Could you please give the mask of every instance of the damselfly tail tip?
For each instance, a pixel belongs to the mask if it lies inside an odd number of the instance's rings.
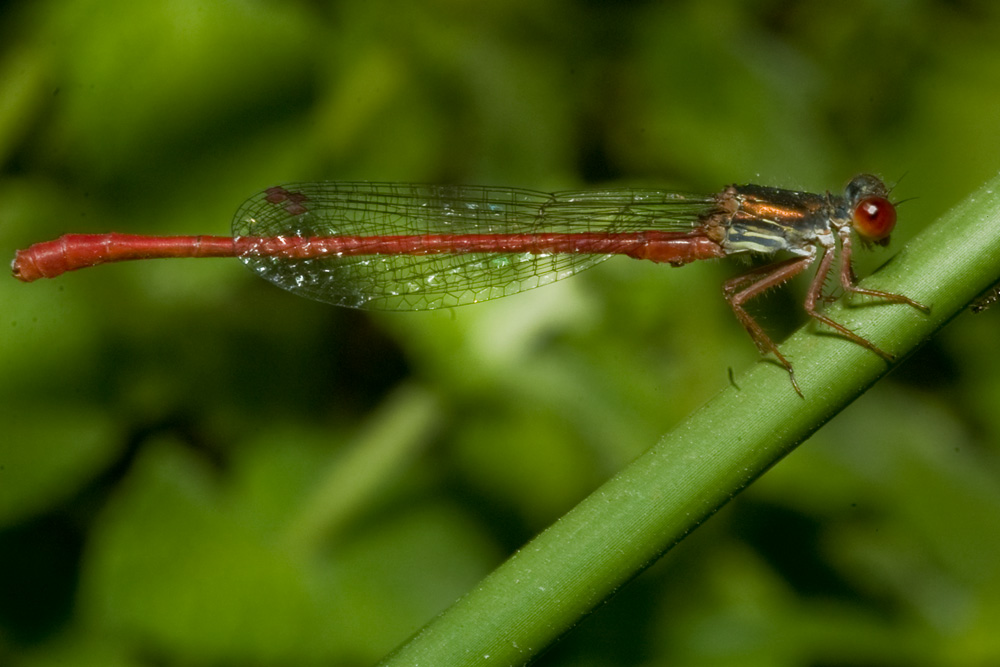
[[[32,276],[31,271],[26,269],[28,268],[23,258],[24,251],[18,250],[16,253],[14,258],[11,263],[11,270],[13,277],[23,282],[30,282],[36,279],[37,276]]]

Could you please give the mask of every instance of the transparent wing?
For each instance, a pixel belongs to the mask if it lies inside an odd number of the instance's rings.
[[[351,236],[369,238],[405,235],[513,234],[635,231],[645,229],[688,232],[715,201],[714,197],[637,189],[550,193],[508,188],[354,182],[297,183],[271,188],[247,200],[233,219],[233,236],[254,238]],[[456,306],[500,297],[554,282],[605,260],[610,254],[566,253],[487,253],[377,254],[300,259],[256,254],[251,249],[240,258],[259,275],[278,286],[305,297],[347,307],[396,310],[417,310]]]

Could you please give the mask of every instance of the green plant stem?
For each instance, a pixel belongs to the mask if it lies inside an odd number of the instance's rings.
[[[647,452],[514,555],[476,587],[389,657],[383,665],[426,665],[523,664],[536,655],[798,445],[890,369],[888,364],[874,353],[810,324],[802,328],[781,349],[794,363],[804,399],[795,394],[783,369],[771,362],[761,361]],[[1000,278],[1000,178],[994,179],[924,232],[864,284],[871,288],[905,294],[931,307],[930,315],[905,305],[877,304],[865,299],[832,305],[826,312],[886,350],[905,355],[965,308],[977,295]]]

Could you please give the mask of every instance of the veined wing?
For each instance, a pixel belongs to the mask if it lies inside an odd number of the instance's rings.
[[[343,236],[370,239],[399,236],[615,233],[648,230],[690,232],[715,202],[714,197],[645,189],[623,189],[545,193],[513,188],[355,182],[317,182],[290,184],[265,190],[246,201],[234,217],[233,236],[254,238]],[[274,284],[307,298],[349,307],[398,310],[418,310],[462,305],[500,297],[554,282],[605,260],[614,252],[440,252],[400,254],[380,253],[293,259],[249,251],[240,257],[251,269]]]

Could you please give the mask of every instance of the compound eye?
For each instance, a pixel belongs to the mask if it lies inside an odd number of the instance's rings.
[[[888,199],[878,196],[871,196],[861,199],[856,205],[853,212],[853,226],[861,238],[866,241],[883,245],[887,242],[889,236],[894,228],[897,219],[895,207]]]

